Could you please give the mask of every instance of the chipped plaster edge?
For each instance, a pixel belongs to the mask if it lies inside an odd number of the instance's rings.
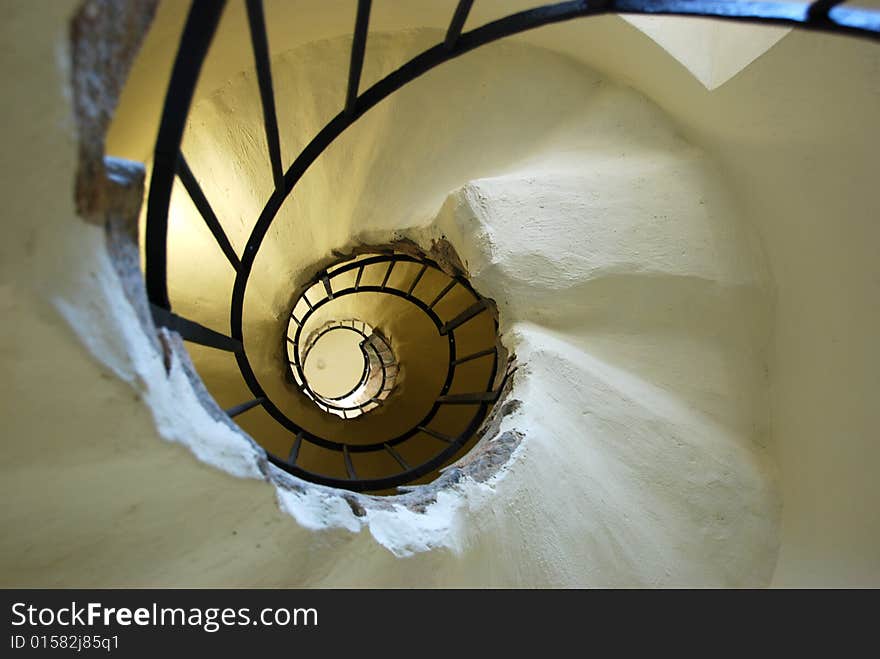
[[[199,460],[233,476],[264,480],[275,487],[278,506],[309,531],[342,528],[355,533],[367,528],[376,541],[398,557],[442,547],[454,549],[459,543],[461,521],[458,512],[472,508],[469,494],[477,489],[483,491],[506,471],[524,435],[517,430],[501,430],[503,418],[517,411],[522,403],[512,396],[516,380],[512,358],[508,363],[508,377],[498,401],[480,427],[476,446],[431,483],[401,489],[401,494],[386,496],[363,494],[309,483],[270,464],[263,448],[229,418],[209,394],[195,370],[179,334],[153,326],[138,258],[138,248],[134,231],[139,213],[136,206],[124,205],[133,211],[125,217],[112,208],[106,211],[103,238],[98,228],[86,229],[92,233],[87,240],[97,267],[90,282],[83,282],[76,300],[56,296],[51,302],[95,358],[135,389],[149,408],[161,438],[187,447]],[[143,196],[143,168],[138,164],[107,161],[106,170],[116,172],[117,195]]]

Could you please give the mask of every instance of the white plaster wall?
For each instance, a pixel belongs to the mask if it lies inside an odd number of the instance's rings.
[[[878,166],[880,134],[874,126],[880,103],[876,82],[880,64],[880,51],[870,42],[793,32],[720,89],[708,93],[670,58],[664,58],[634,30],[615,33],[603,18],[576,40],[561,36],[553,41],[563,49],[581,50],[581,39],[589,39],[592,51],[583,58],[610,75],[621,75],[677,118],[686,134],[713,152],[761,236],[777,291],[770,365],[772,398],[772,437],[781,476],[783,504],[782,543],[774,584],[781,586],[877,586],[880,581],[880,519],[875,510],[880,490],[875,474],[880,460],[876,398],[880,357],[873,341],[880,330],[878,238],[878,198],[871,192]]]
[[[681,147],[666,128],[661,158],[645,158],[644,143],[623,162],[647,172],[672,167],[683,193],[721,188],[709,205],[723,213],[680,212],[666,229],[685,229],[690,237],[676,260],[659,222],[647,271],[610,236],[581,250],[605,268],[578,270],[594,304],[566,323],[541,294],[530,299],[517,270],[497,263],[520,263],[532,282],[559,245],[527,250],[501,240],[484,241],[470,254],[487,287],[505,287],[526,297],[507,312],[511,339],[532,367],[520,397],[572,409],[587,400],[584,419],[513,417],[506,424],[532,431],[507,475],[496,484],[465,487],[465,496],[441,497],[429,517],[375,512],[367,522],[371,532],[306,531],[333,518],[355,531],[364,523],[329,499],[307,502],[281,497],[304,528],[277,511],[268,485],[224,475],[157,439],[149,414],[132,390],[89,359],[46,300],[94,291],[96,314],[112,292],[100,232],[75,220],[69,197],[42,194],[39,208],[32,201],[47,179],[70,181],[74,154],[54,53],[68,6],[38,14],[14,4],[5,6],[4,44],[15,44],[2,65],[18,93],[36,98],[25,117],[17,107],[5,125],[32,127],[10,133],[2,171],[12,239],[3,246],[5,312],[18,320],[4,326],[10,393],[2,399],[18,412],[4,431],[3,485],[7,506],[2,554],[3,580],[10,584],[542,584],[760,584],[769,581],[775,557],[774,499],[761,447],[766,442],[760,388],[763,276],[744,224],[755,223],[778,291],[768,368],[773,395],[772,442],[780,463],[784,508],[781,558],[774,581],[781,585],[876,584],[879,525],[870,503],[877,500],[876,413],[870,399],[877,386],[877,336],[876,204],[868,192],[877,143],[868,119],[876,115],[877,91],[866,83],[879,64],[871,45],[793,34],[712,96],[641,34],[614,18],[584,21],[535,33],[529,39],[572,54],[612,76],[632,82],[674,117],[691,142],[704,145],[714,159]],[[520,211],[541,223],[555,216],[537,212],[587,189],[582,179],[560,176],[560,168],[584,160],[543,157],[538,148],[504,169],[435,192],[435,210],[452,189],[444,227],[503,222]],[[570,474],[593,474],[579,498],[555,488],[547,506],[578,512],[552,521],[529,503],[546,494],[555,462],[575,456]],[[341,556],[356,550],[373,569],[348,573]],[[596,159],[578,173],[633,175]],[[655,460],[672,439],[680,442],[681,460]],[[558,272],[539,286],[568,296],[572,282],[559,286]],[[549,192],[546,199],[524,192],[533,181]],[[487,193],[496,204],[457,203]],[[418,554],[400,562],[384,546]],[[314,13],[331,33],[334,13]],[[721,176],[702,173],[712,159],[720,164]],[[679,364],[698,360],[701,378]],[[693,458],[701,468],[689,480],[686,465]],[[36,143],[57,158],[34,157]],[[546,147],[570,143],[564,131]],[[423,551],[443,537],[448,548]],[[631,202],[618,183],[618,204]],[[744,345],[753,359],[735,361]],[[125,373],[126,356],[111,357]],[[664,203],[680,211],[675,194]],[[648,185],[646,199],[662,196]]]

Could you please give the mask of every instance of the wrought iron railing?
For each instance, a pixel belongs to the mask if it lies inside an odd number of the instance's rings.
[[[156,323],[179,333],[184,339],[234,353],[241,373],[254,398],[226,411],[233,417],[259,405],[293,435],[291,450],[287,456],[268,455],[273,464],[307,480],[354,490],[379,490],[405,484],[429,473],[454,456],[477,430],[498,393],[493,388],[499,359],[494,346],[480,353],[457,358],[454,348],[454,327],[440,321],[429,304],[407,294],[433,321],[450,342],[450,364],[445,385],[428,416],[406,433],[387,441],[370,444],[348,444],[327,440],[308,433],[281,412],[265,392],[251,366],[243,342],[243,309],[245,294],[255,258],[278,211],[309,167],[339,135],[386,97],[433,68],[488,43],[538,27],[582,17],[613,13],[696,16],[786,26],[880,40],[880,13],[830,0],[808,3],[760,1],[689,0],[585,0],[561,2],[511,14],[471,30],[462,32],[474,0],[461,0],[455,8],[443,41],[419,54],[360,93],[360,78],[368,34],[371,0],[358,0],[344,107],[312,139],[285,170],[282,162],[265,19],[261,0],[245,0],[260,93],[274,189],[255,223],[241,256],[234,249],[179,148],[199,73],[224,8],[225,0],[194,0],[186,21],[170,79],[156,143],[148,200],[145,246],[147,291]],[[235,273],[230,308],[230,334],[222,334],[173,313],[168,296],[166,253],[169,206],[174,178],[178,176]],[[457,364],[492,354],[494,361],[486,391],[449,396],[447,392]],[[300,447],[306,441],[341,453],[348,478],[335,478],[309,472],[296,463]],[[476,405],[472,421],[459,437],[448,437],[428,427],[439,406],[455,404]],[[354,469],[351,453],[383,451],[392,456],[402,471],[383,478],[361,479]],[[394,447],[422,432],[448,443],[447,447],[422,464],[410,467]],[[487,305],[462,277],[452,281],[474,294],[475,303],[451,324],[464,322],[485,310]],[[389,263],[415,258],[396,254],[387,258]],[[339,291],[333,295],[351,294],[360,289]],[[404,294],[399,290],[382,289],[388,294]],[[427,260],[424,267],[438,267]]]
[[[393,437],[370,443],[347,443],[332,441],[299,428],[289,455],[282,466],[287,469],[296,465],[296,458],[303,441],[341,453],[349,479],[342,483],[333,484],[377,490],[410,481],[432,471],[452,457],[467,443],[484,419],[487,409],[498,397],[494,385],[499,366],[498,350],[494,342],[497,334],[497,319],[492,319],[491,343],[469,354],[459,355],[456,345],[456,330],[490,310],[490,303],[479,295],[462,275],[451,275],[430,259],[399,253],[388,253],[350,260],[318,273],[304,288],[291,313],[292,336],[286,337],[293,349],[290,364],[296,374],[297,384],[306,388],[308,396],[314,400],[302,369],[304,358],[299,347],[304,344],[302,334],[311,317],[333,301],[371,293],[391,296],[408,302],[428,318],[440,336],[445,338],[448,354],[442,385],[432,405],[423,418],[405,432]],[[358,480],[350,454],[386,452],[402,469],[381,483]],[[480,390],[451,394],[459,365],[484,358],[490,363],[484,387]],[[449,405],[474,406],[473,414],[461,433],[453,437],[430,426],[441,407]],[[420,436],[426,435],[440,441],[443,448],[419,465],[410,466],[398,450],[401,445]],[[436,309],[443,300],[460,294],[458,312],[445,319]],[[420,294],[420,285],[429,271],[433,271],[436,290],[425,300]],[[408,264],[418,266],[412,274],[397,281],[392,278],[392,272]],[[364,275],[370,269],[376,274],[374,283],[368,284]],[[310,472],[308,477],[319,482],[330,482],[325,478]],[[287,418],[283,423],[292,430],[298,424]],[[381,405],[383,398],[377,395],[369,401]],[[381,391],[385,391],[385,375],[383,371]],[[336,281],[347,281],[347,285],[337,286]]]

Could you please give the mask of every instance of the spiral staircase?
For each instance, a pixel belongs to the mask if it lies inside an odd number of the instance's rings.
[[[563,2],[513,14],[463,33],[473,1],[458,2],[443,42],[419,54],[365,90],[360,89],[372,2],[358,1],[344,106],[309,142],[287,168],[283,165],[265,15],[261,0],[246,0],[247,16],[258,82],[273,189],[241,253],[236,251],[180,148],[188,112],[200,71],[226,3],[196,0],[189,11],[169,85],[153,159],[144,242],[147,288],[156,322],[180,333],[186,340],[232,353],[253,398],[226,409],[266,449],[269,461],[287,472],[316,483],[358,491],[389,492],[400,486],[433,479],[441,468],[461,457],[473,445],[478,429],[501,392],[506,374],[494,305],[474,290],[457,264],[441,266],[423,253],[407,254],[386,248],[344,259],[316,271],[294,296],[283,350],[277,356],[277,368],[290,371],[279,401],[272,398],[250,364],[243,334],[244,299],[256,257],[280,208],[309,168],[336,139],[380,101],[428,71],[464,53],[501,38],[547,24],[610,12],[688,14],[784,25],[877,38],[879,26],[872,14],[821,0],[808,6],[782,3],[642,2]],[[172,313],[167,283],[168,211],[175,178],[179,179],[235,274],[227,334]],[[345,329],[360,334],[360,353],[351,358],[363,367],[352,387],[325,397],[313,391],[305,366],[311,350],[328,332]],[[430,321],[435,333],[417,345],[398,334],[383,337],[383,299],[409,303],[401,314],[420,312]],[[265,432],[247,421],[259,407],[286,432],[286,439],[260,437]],[[412,365],[422,351],[433,355],[432,371],[446,375],[432,378]],[[396,416],[408,419],[404,427],[381,428],[374,421]],[[441,341],[443,348],[425,348],[428,341]]]
[[[830,585],[877,582],[876,466],[876,195],[876,52],[871,12],[847,5],[789,3],[646,3],[642,10],[717,12],[794,29],[739,73],[711,92],[656,40],[616,14],[571,21],[487,43],[524,19],[506,0],[475,1],[450,49],[445,46],[456,2],[372,3],[353,115],[345,118],[358,3],[341,0],[264,3],[270,71],[261,71],[247,3],[227,2],[207,48],[189,108],[185,84],[170,95],[164,143],[153,158],[163,100],[179,49],[192,74],[196,41],[180,40],[191,7],[178,2],[130,3],[69,1],[36,8],[22,1],[3,8],[7,74],[21,104],[6,127],[10,240],[3,245],[4,288],[4,367],[10,373],[2,488],[5,499],[4,583],[26,585],[749,585]],[[406,294],[426,262],[431,262],[411,293],[428,307],[453,277],[462,277],[489,307],[455,329],[456,357],[431,317],[399,295],[357,290],[358,262],[403,256],[385,285]],[[455,394],[492,394],[480,430],[433,471],[386,490],[350,491],[361,482],[399,476],[416,467],[452,446],[421,431],[396,446],[388,441],[419,427],[459,438],[481,405],[443,403],[431,422],[421,423],[440,396],[451,361],[493,350],[455,367]],[[131,193],[123,206],[72,206],[68,185],[77,169]],[[138,163],[147,163],[151,218],[140,217],[141,269],[137,243],[107,244],[104,221],[125,219],[126,237],[135,234],[143,195]],[[443,327],[477,301],[462,284],[434,306]],[[260,79],[272,81],[279,146],[268,132]],[[388,261],[365,267],[359,286],[382,287]],[[144,226],[163,214],[159,189],[171,181],[165,233]],[[556,7],[613,12],[630,4],[565,3]],[[660,25],[731,26],[721,21],[671,18]],[[131,162],[100,179],[105,153]],[[59,44],[71,46],[73,70],[58,71]],[[348,356],[339,382],[324,382],[342,351]],[[501,387],[508,362],[498,340],[516,357],[517,373]],[[154,258],[165,251],[165,301]],[[78,137],[71,141],[67,116],[78,108]],[[297,343],[297,323],[319,301]],[[749,223],[757,230],[757,250],[742,234]],[[765,30],[737,23],[733,33],[753,35]],[[861,26],[867,39],[839,36]],[[141,267],[152,282],[148,307]]]

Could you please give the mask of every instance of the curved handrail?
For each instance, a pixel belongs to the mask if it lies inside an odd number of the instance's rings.
[[[359,0],[353,41],[345,107],[319,131],[282,174],[265,20],[261,0],[246,0],[249,23],[262,102],[268,148],[275,186],[256,222],[240,258],[234,253],[179,148],[198,76],[223,11],[225,0],[193,0],[183,31],[164,104],[155,150],[147,209],[145,249],[147,291],[155,322],[179,332],[185,339],[233,352],[243,377],[255,399],[227,411],[233,416],[259,405],[297,437],[287,460],[268,454],[270,460],[287,471],[316,482],[352,489],[383,489],[411,481],[433,470],[454,454],[482,422],[491,400],[474,401],[479,407],[467,430],[436,458],[410,469],[392,447],[419,432],[431,433],[424,423],[394,439],[370,445],[348,445],[311,436],[281,412],[262,388],[248,360],[243,335],[243,310],[247,285],[256,256],[282,204],[311,165],[339,135],[382,100],[436,66],[493,41],[545,25],[593,15],[616,13],[682,15],[781,25],[880,40],[880,13],[867,9],[844,6],[837,0],[820,0],[810,3],[759,1],[683,0],[580,0],[555,3],[512,14],[469,31],[461,32],[474,0],[459,1],[443,42],[427,49],[359,94],[360,73],[363,63],[371,4],[370,0]],[[167,248],[168,211],[175,174],[180,177],[235,272],[230,311],[230,337],[173,314],[167,288]],[[336,479],[313,474],[296,465],[296,456],[303,439],[343,453],[350,479]],[[349,453],[383,449],[392,455],[405,471],[387,478],[365,481],[355,477]],[[446,331],[436,318],[438,330],[449,337],[450,366],[440,400],[447,393],[456,364],[466,359],[455,357],[454,331]],[[383,286],[338,291],[337,295],[374,291],[397,295]],[[495,354],[487,391],[491,391],[498,368],[497,349],[479,354]],[[410,299],[431,316],[432,311],[424,302]],[[463,277],[461,283],[480,299]]]
[[[428,303],[413,295],[411,291],[404,291],[387,285],[387,278],[383,285],[353,286],[333,292],[333,298],[327,297],[311,303],[307,313],[300,319],[294,318],[297,327],[294,337],[288,339],[294,347],[294,361],[298,366],[301,360],[298,350],[303,329],[311,316],[333,300],[361,293],[378,293],[390,295],[407,301],[414,305],[430,319],[440,335],[446,336],[449,344],[448,365],[446,376],[434,404],[422,419],[408,431],[393,438],[366,444],[348,445],[351,452],[382,451],[385,445],[395,446],[409,439],[418,433],[418,427],[426,427],[436,415],[443,403],[438,401],[449,392],[454,379],[457,365],[463,361],[456,353],[454,329],[448,330],[448,326]],[[387,263],[420,263],[441,272],[442,268],[434,261],[401,254],[392,254],[373,257],[346,264],[327,272],[329,280],[357,269]],[[324,448],[340,451],[345,445],[313,435],[307,435],[312,442]],[[463,277],[455,276],[449,278],[463,287],[477,300],[483,300]],[[490,392],[497,373],[497,354],[493,345],[492,350],[496,360],[492,376],[484,390]],[[303,295],[322,280],[319,274],[303,288]]]

